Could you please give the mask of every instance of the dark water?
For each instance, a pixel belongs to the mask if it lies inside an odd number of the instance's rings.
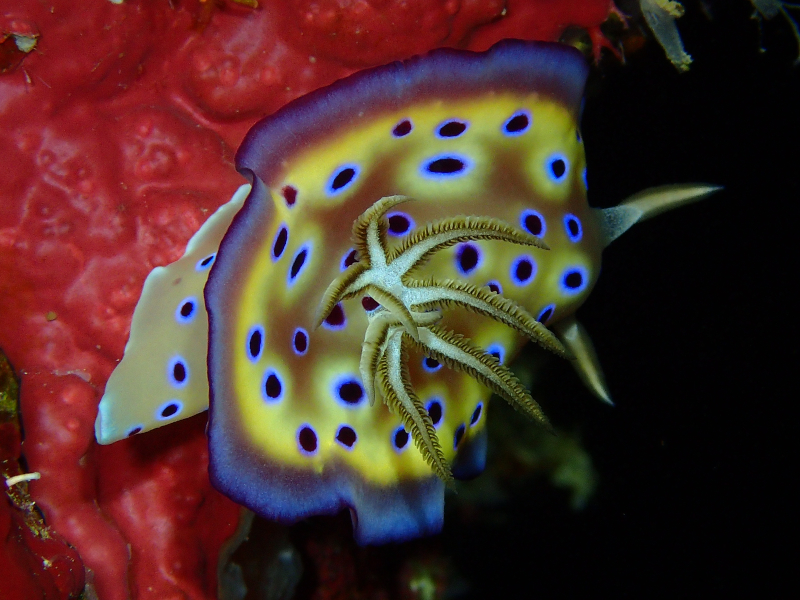
[[[798,51],[788,23],[778,19],[764,25],[765,54],[759,52],[759,33],[749,2],[716,2],[714,21],[707,21],[692,1],[680,30],[695,62],[688,74],[678,75],[653,44],[620,67],[608,59],[592,79],[583,124],[588,155],[590,203],[606,207],[643,188],[673,182],[707,182],[725,185],[724,193],[634,227],[606,251],[600,282],[579,315],[594,339],[617,407],[609,410],[584,392],[569,367],[554,361],[536,395],[557,425],[579,428],[601,478],[595,497],[582,513],[571,512],[564,496],[535,481],[518,488],[510,502],[493,512],[504,517],[468,522],[448,514],[443,541],[466,585],[463,598],[526,597],[587,597],[610,592],[619,597],[673,597],[679,593],[717,597],[755,593],[766,598],[789,583],[792,540],[796,532],[793,499],[797,467],[795,438],[798,358],[795,279],[797,275],[800,181],[800,67],[791,67]]]

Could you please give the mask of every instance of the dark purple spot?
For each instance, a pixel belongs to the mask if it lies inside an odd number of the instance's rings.
[[[252,359],[260,355],[263,339],[261,331],[257,329],[252,332],[248,341],[248,350]]]
[[[463,437],[465,433],[466,426],[462,424],[455,430],[454,441],[454,449],[457,448]]]
[[[378,308],[381,305],[370,296],[364,296],[361,301],[362,307],[367,311],[372,311]]]
[[[550,163],[550,167],[553,174],[556,179],[560,179],[564,175],[566,171],[566,165],[563,159],[558,158],[554,160]]]
[[[364,395],[363,389],[360,383],[356,381],[348,381],[341,384],[338,389],[338,394],[341,400],[348,404],[357,404],[363,399]]]
[[[433,358],[429,357],[425,357],[422,364],[425,371],[431,372],[435,372],[441,368],[440,362]]]
[[[457,158],[451,157],[444,157],[431,162],[426,166],[427,171],[433,174],[451,174],[460,172],[466,167],[463,161]]]
[[[296,352],[300,354],[304,354],[308,347],[308,338],[307,333],[303,330],[299,329],[294,333],[293,340],[293,345]]]
[[[491,281],[486,284],[486,285],[491,291],[498,294],[502,293],[502,289],[499,283],[497,282]]]
[[[294,260],[290,270],[290,279],[294,280],[297,276],[302,268],[307,257],[308,252],[304,247],[297,255]]]
[[[583,278],[582,274],[578,271],[572,271],[568,272],[564,278],[564,282],[565,286],[572,289],[580,288],[583,282]]]
[[[187,301],[182,305],[180,309],[180,313],[182,317],[187,318],[193,314],[195,307],[194,301]]]
[[[576,139],[579,143],[581,140],[581,135],[579,130],[576,130]]]
[[[286,202],[288,206],[292,206],[295,204],[297,197],[297,190],[294,186],[283,186],[282,193]]]
[[[143,428],[141,426],[137,426],[128,431],[127,436],[128,437],[130,437],[137,434],[141,432]],[[170,405],[173,406],[175,405]],[[162,413],[163,415],[163,410]]]
[[[317,449],[317,436],[313,429],[308,426],[303,426],[298,433],[298,441],[303,451],[307,453],[314,453]]]
[[[467,124],[459,121],[449,121],[441,126],[438,131],[438,136],[447,138],[460,136],[467,128]]]
[[[411,224],[409,218],[402,214],[394,214],[388,217],[389,228],[389,232],[396,235],[404,234],[409,231]]]
[[[529,117],[525,114],[517,114],[510,119],[506,122],[505,127],[506,132],[511,133],[518,133],[526,129],[529,125]]]
[[[178,383],[183,383],[186,379],[187,374],[185,366],[181,361],[176,361],[173,367],[173,376],[174,380]]]
[[[570,237],[575,238],[580,234],[580,226],[576,218],[572,217],[567,219],[566,223]]]
[[[345,187],[352,181],[356,174],[355,168],[347,167],[338,172],[331,183],[331,189],[335,192]]]
[[[280,398],[282,391],[282,385],[280,380],[275,373],[272,373],[267,376],[265,383],[265,393],[267,397],[274,400]]]
[[[545,323],[552,317],[554,310],[553,306],[547,306],[539,315],[537,319],[540,323]]]
[[[524,221],[524,225],[525,229],[533,235],[540,235],[543,230],[541,217],[535,214],[530,213],[525,216]]]
[[[163,408],[161,412],[161,418],[168,418],[174,415],[178,412],[179,406],[174,403],[170,403]]]
[[[351,427],[347,426],[341,426],[338,431],[336,437],[337,441],[348,448],[352,448],[356,441],[357,437],[355,431]]]
[[[461,244],[457,250],[457,258],[459,270],[466,275],[470,273],[478,266],[479,258],[480,257],[478,248],[472,244]]]
[[[395,433],[393,437],[393,441],[396,448],[400,449],[404,448],[407,444],[409,439],[409,434],[403,428],[399,428]]]
[[[515,277],[519,282],[524,282],[530,279],[533,273],[533,265],[529,260],[525,259],[520,259],[515,268]]]
[[[335,328],[341,328],[345,323],[345,314],[343,309],[340,303],[337,303],[326,318],[324,323],[330,327]]]
[[[345,257],[343,263],[343,267],[346,268],[355,263],[358,262],[358,252],[353,248]]]
[[[442,417],[442,408],[441,404],[437,401],[432,401],[428,407],[428,412],[432,422],[434,426],[438,425]]]
[[[483,406],[482,403],[479,403],[472,414],[470,421],[470,425],[475,425],[481,417],[482,411]]]
[[[212,254],[205,258],[200,262],[200,266],[203,267],[207,267],[214,259],[216,254]]]
[[[273,246],[272,253],[274,258],[277,259],[281,257],[285,249],[288,239],[288,230],[284,225],[279,231],[275,239]]]
[[[411,132],[412,128],[412,123],[407,119],[406,119],[399,122],[394,128],[392,132],[395,137],[403,137],[407,135]]]

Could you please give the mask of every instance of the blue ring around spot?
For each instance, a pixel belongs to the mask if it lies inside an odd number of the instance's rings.
[[[296,441],[297,447],[301,454],[308,456],[314,456],[318,453],[319,449],[319,436],[314,428],[310,424],[306,423],[302,423],[298,428],[296,434]],[[315,436],[316,444],[314,451],[308,451],[303,448],[300,441],[300,433],[305,429],[309,429]]]
[[[456,153],[442,153],[428,158],[423,161],[419,168],[419,174],[426,179],[436,181],[449,180],[467,175],[474,167],[474,162],[468,157],[462,154]],[[449,158],[460,161],[464,166],[458,171],[450,173],[431,173],[427,168],[436,161]]]
[[[166,421],[174,419],[179,416],[183,409],[183,404],[180,400],[176,399],[172,399],[159,406],[154,414],[156,420],[161,421]],[[162,416],[163,411],[171,405],[175,405],[177,407],[174,413],[168,416]]]
[[[561,290],[565,295],[572,296],[579,294],[585,290],[589,282],[589,274],[587,269],[579,264],[566,268],[562,275],[559,282]],[[566,284],[566,278],[573,273],[579,273],[581,277],[581,284],[577,287],[568,287]]]
[[[453,442],[453,449],[456,450],[463,440],[466,434],[466,425],[462,422],[456,429],[454,433]],[[459,430],[462,433],[459,436]]]
[[[345,271],[348,267],[349,266],[345,264],[350,254],[356,250],[353,248],[349,248],[342,257],[340,261],[340,271]],[[356,263],[351,263],[354,264]]]
[[[406,431],[407,438],[405,443],[402,447],[398,447],[395,443],[395,438],[397,434],[401,431],[405,431],[404,425],[400,425],[392,431],[390,439],[391,446],[397,454],[401,454],[409,447],[411,439],[411,435]]]
[[[485,285],[487,288],[493,285],[497,287],[499,291],[495,292],[490,287],[490,291],[491,291],[498,294],[502,294],[503,290],[502,286],[499,281],[495,280],[489,280]]]
[[[506,353],[505,348],[502,344],[498,343],[493,343],[488,346],[486,350],[487,354],[497,354],[500,364],[504,364],[505,360],[505,355]]]
[[[353,186],[360,176],[360,167],[356,164],[345,164],[338,167],[334,170],[325,186],[325,192],[327,196],[332,197],[337,196],[343,193]],[[333,185],[335,180],[340,173],[351,168],[354,172],[352,177],[348,182],[337,189],[333,190]]]
[[[440,425],[444,422],[445,416],[445,403],[443,399],[438,396],[431,397],[426,403],[425,408],[428,413],[433,403],[437,403],[440,407],[441,411],[441,415],[439,421],[434,424],[434,428],[438,429]]]
[[[468,276],[477,270],[482,266],[484,256],[478,243],[468,242],[457,244],[455,251],[455,263],[456,269],[461,275]],[[463,268],[461,264],[461,260],[462,254],[469,248],[475,250],[477,257],[475,265],[468,270]]]
[[[338,375],[334,380],[330,388],[331,394],[335,402],[341,406],[350,410],[359,408],[363,405],[366,398],[366,393],[363,387],[360,377],[353,374]],[[343,399],[340,394],[340,390],[344,384],[354,383],[358,385],[361,390],[361,398],[356,402],[348,402]]]
[[[348,424],[341,424],[337,429],[336,434],[334,438],[337,443],[348,452],[352,452],[358,442],[358,435],[354,427],[353,427]],[[341,431],[341,430],[346,427],[353,431],[355,438],[353,444],[349,446],[338,439]]]
[[[548,156],[546,160],[546,166],[545,170],[548,177],[553,183],[560,184],[564,183],[568,178],[570,171],[570,162],[564,153],[556,152]],[[564,165],[564,172],[560,177],[556,177],[552,170],[552,164],[559,160],[563,161]]]
[[[308,333],[304,328],[298,327],[293,331],[291,345],[294,353],[299,356],[304,356],[308,351],[310,339]],[[298,333],[303,334],[306,340],[306,348],[302,352],[297,349],[295,345],[295,339]]]
[[[573,214],[568,213],[563,216],[563,222],[567,236],[573,243],[579,242],[582,238],[583,232],[582,224],[579,218]],[[573,234],[569,225],[573,221],[577,226],[577,233]]]
[[[394,237],[402,237],[407,235],[416,227],[415,223],[413,219],[409,214],[403,212],[396,211],[385,214],[385,216],[387,223],[392,216],[400,216],[404,218],[408,221],[409,227],[403,232],[401,233],[393,232],[390,228],[386,230],[388,234]]]
[[[538,313],[537,319],[540,323],[544,324],[551,319],[555,311],[556,305],[554,304],[548,304]],[[549,309],[550,315],[545,319],[543,319],[544,315],[546,314]]]
[[[424,357],[421,362],[423,370],[429,373],[433,373],[437,372],[441,369],[443,365],[439,361],[435,361],[438,363],[436,367],[431,367],[427,365],[427,359],[433,360],[437,360],[430,357]]]
[[[285,395],[285,386],[283,380],[279,374],[275,369],[270,368],[265,371],[261,381],[261,395],[263,400],[269,404],[276,404],[281,402]],[[266,388],[267,382],[270,376],[274,376],[280,384],[280,391],[278,395],[274,397],[267,394]]]
[[[290,288],[295,284],[297,280],[309,264],[312,256],[313,245],[309,242],[304,244],[297,250],[288,264],[287,273],[287,284]],[[303,251],[305,251],[305,257],[302,264],[299,268],[296,274],[292,277],[292,270],[296,261]]]
[[[522,109],[517,111],[506,120],[501,127],[501,131],[505,136],[514,137],[525,134],[531,128],[533,121],[532,114],[527,110]],[[515,118],[520,116],[526,116],[528,120],[527,125],[523,129],[516,131],[509,131],[506,129],[509,123]]]
[[[249,360],[254,363],[258,361],[262,356],[265,345],[265,329],[262,325],[259,324],[252,326],[248,332],[245,342],[245,351]],[[261,337],[260,347],[256,355],[252,355],[250,340],[255,332],[259,332]]]
[[[178,323],[183,325],[191,323],[195,319],[198,312],[198,302],[197,298],[193,296],[185,297],[181,302],[179,302],[175,312],[175,319]],[[192,303],[192,309],[189,315],[185,316],[182,313],[182,308],[188,303]]]
[[[288,245],[289,241],[289,230],[288,226],[283,222],[278,229],[272,243],[272,247],[270,253],[272,258],[272,262],[277,262],[284,254]],[[284,229],[286,232],[286,239],[283,245],[283,247],[277,255],[275,252],[275,245],[280,234]]]
[[[470,122],[459,119],[453,118],[448,118],[440,123],[435,127],[434,134],[438,139],[448,140],[451,139],[455,139],[462,136],[469,130]],[[452,136],[444,136],[440,134],[440,130],[450,123],[457,123],[465,126],[462,132],[456,135]]]
[[[520,223],[522,228],[527,232],[539,238],[543,238],[547,230],[546,220],[540,212],[533,209],[524,209],[520,216]],[[533,216],[538,218],[541,224],[541,233],[532,233],[527,227],[525,222],[528,216]]]
[[[167,382],[173,387],[177,389],[181,389],[187,386],[190,378],[190,370],[186,359],[179,355],[175,355],[168,363],[167,368]],[[175,367],[178,363],[182,364],[185,372],[185,376],[183,381],[176,380],[174,376],[174,371]]]
[[[469,427],[475,427],[479,423],[483,417],[485,411],[483,402],[479,402],[471,415],[470,420]],[[473,422],[473,417],[476,411],[479,411],[478,417]]]
[[[125,433],[125,438],[135,435],[144,431],[144,423],[139,423],[128,427]],[[162,405],[162,409],[168,405]],[[176,402],[174,399],[172,402]]]
[[[201,272],[207,270],[212,266],[214,262],[216,257],[216,253],[213,253],[196,262],[195,269],[197,272]]]
[[[529,285],[536,277],[538,269],[538,265],[533,257],[529,255],[521,255],[512,261],[510,272],[510,278],[515,285],[522,287]],[[518,266],[524,261],[531,263],[531,275],[527,278],[523,280],[518,278],[516,273]]]

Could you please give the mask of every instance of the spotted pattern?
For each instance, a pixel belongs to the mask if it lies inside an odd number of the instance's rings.
[[[360,172],[360,166],[353,164],[348,164],[340,167],[333,172],[327,184],[325,192],[329,196],[336,196],[350,189],[357,182]]]
[[[569,296],[578,294],[586,289],[589,279],[588,271],[583,266],[574,266],[565,270],[562,276],[560,285],[563,293]]]
[[[289,286],[293,285],[304,270],[308,264],[311,252],[311,244],[305,244],[299,248],[293,257],[288,273],[288,284]]]
[[[308,332],[303,328],[296,328],[292,337],[292,349],[296,355],[303,356],[308,352],[309,340]]]
[[[196,262],[195,269],[198,272],[206,271],[212,266],[214,261],[216,257],[216,253],[213,253]]]
[[[315,456],[318,450],[318,437],[316,431],[308,424],[303,424],[298,428],[297,435],[297,445],[300,452],[307,456]]]
[[[455,262],[456,268],[460,274],[467,276],[471,274],[481,266],[482,253],[478,245],[473,243],[464,243],[457,246],[456,251],[456,260]]]
[[[520,110],[515,113],[505,121],[501,129],[503,134],[507,136],[519,136],[524,134],[530,129],[532,122],[532,117],[529,111],[525,110]]]
[[[551,180],[552,181],[557,184],[561,184],[567,180],[569,173],[569,159],[562,153],[555,153],[547,159],[546,173]]]
[[[179,323],[184,325],[193,322],[198,312],[198,303],[197,298],[192,296],[193,297],[188,297],[182,300],[178,305],[175,312],[175,320]]]
[[[573,214],[569,213],[564,216],[563,221],[567,236],[571,242],[576,243],[582,239],[583,234],[583,230],[581,222],[579,218]]]
[[[254,325],[248,333],[245,351],[251,362],[257,362],[261,358],[264,347],[265,333],[264,327],[261,325]]]
[[[331,391],[332,396],[339,405],[349,409],[356,408],[365,400],[365,393],[359,378],[353,375],[344,375],[337,378],[333,383]]]
[[[471,159],[465,155],[452,153],[437,155],[423,161],[420,167],[420,173],[424,178],[434,180],[446,180],[467,175],[472,169],[474,165]]]
[[[391,442],[393,447],[397,453],[404,452],[408,445],[410,438],[408,433],[403,426],[400,426],[392,432],[391,438]]]
[[[524,230],[533,235],[541,238],[544,237],[547,230],[545,218],[541,213],[533,209],[525,209],[520,216],[520,224]]]
[[[187,361],[182,356],[175,356],[169,362],[167,368],[167,379],[171,387],[179,389],[186,387],[189,382],[190,373]]]
[[[176,399],[172,399],[163,404],[156,409],[155,418],[159,421],[163,421],[172,420],[179,416],[183,407],[182,401]],[[129,433],[129,435],[133,435],[133,433]]]
[[[279,229],[275,237],[272,248],[272,256],[274,261],[275,261],[281,258],[287,246],[289,232],[287,227],[284,223]]]
[[[436,137],[442,139],[455,138],[460,136],[465,133],[469,126],[467,122],[454,119],[446,121],[438,126],[435,133]]]
[[[285,392],[283,380],[277,371],[273,369],[267,369],[264,374],[261,387],[263,400],[270,404],[280,403],[284,398],[284,392]]]
[[[513,283],[518,286],[525,286],[530,284],[535,277],[537,269],[535,259],[529,255],[518,256],[512,263],[510,270],[510,277]]]

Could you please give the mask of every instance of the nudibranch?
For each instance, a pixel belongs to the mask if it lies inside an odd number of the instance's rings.
[[[643,192],[614,209],[596,210],[587,204],[586,164],[578,117],[588,68],[580,52],[558,44],[506,41],[483,53],[446,50],[358,73],[287,105],[251,128],[237,154],[237,168],[249,181],[192,238],[182,259],[150,273],[134,315],[130,340],[101,401],[96,426],[97,441],[107,444],[195,414],[209,407],[210,476],[217,489],[264,516],[288,522],[350,508],[357,541],[371,544],[437,532],[442,524],[445,486],[454,478],[471,478],[483,470],[486,454],[486,404],[492,391],[547,427],[543,411],[506,365],[528,340],[569,359],[596,396],[611,402],[589,338],[574,316],[598,278],[602,248],[639,220],[713,192],[712,185],[671,186]]]

